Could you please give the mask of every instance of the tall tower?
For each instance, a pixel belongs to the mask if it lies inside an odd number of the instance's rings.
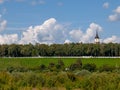
[[[97,44],[101,43],[100,42],[99,37],[97,29],[96,31],[95,42]]]

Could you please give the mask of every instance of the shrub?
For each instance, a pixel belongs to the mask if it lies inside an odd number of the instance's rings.
[[[48,69],[51,71],[56,71],[55,63],[51,63],[53,62],[49,63]]]
[[[73,71],[77,69],[78,69],[79,65],[78,67],[78,64],[74,63],[75,64],[71,64],[69,68],[72,72]]]
[[[57,79],[56,81],[56,76],[49,76],[51,77],[47,78],[47,87],[55,87],[55,86]]]
[[[76,81],[76,76],[72,73],[67,73],[68,78],[73,82]]]
[[[45,70],[46,68],[47,67],[43,64],[41,64],[39,68],[41,71]]]
[[[96,70],[96,66],[97,65],[88,63],[84,65],[83,68],[84,69],[89,70],[87,71],[94,72]]]
[[[57,61],[59,62],[56,64],[56,69],[60,70],[64,70],[65,66],[63,61],[61,59]]]
[[[14,72],[27,72],[29,70],[25,67],[11,67],[13,66],[9,67],[8,66],[7,71],[11,73]]]
[[[7,67],[7,71],[11,73],[16,69],[13,67]]]
[[[81,59],[76,59],[78,60],[74,63],[70,65],[69,69],[73,71],[77,69],[80,70],[82,68],[82,64]]]
[[[44,79],[43,75],[34,73],[27,73],[25,77],[24,75],[25,80],[29,86],[36,87],[37,85],[41,86],[44,86],[45,84],[45,77]]]
[[[82,62],[80,58],[78,60],[77,58],[76,64],[78,64],[78,68],[82,68]]]
[[[108,65],[103,65],[103,66],[99,68],[100,73],[101,72],[105,71],[109,71],[112,72],[115,68],[115,67]]]
[[[64,62],[60,59],[59,61],[58,59],[58,64],[62,66],[64,66]]]

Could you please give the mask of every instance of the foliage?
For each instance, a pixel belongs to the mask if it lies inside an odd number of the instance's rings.
[[[80,70],[82,67],[82,63],[81,59],[77,59],[76,62],[70,65],[69,69],[73,71],[77,69]]]
[[[52,59],[54,58],[35,58],[27,58],[23,60],[24,59],[14,58],[7,58],[9,59],[1,58],[5,61],[0,60],[1,62],[1,67],[3,63],[4,69],[0,68],[0,90],[42,90],[46,90],[46,88],[49,90],[77,90],[120,90],[120,74],[117,70],[116,72],[116,68],[119,70],[119,63],[117,63],[117,67],[116,64],[116,60],[117,62],[120,60],[118,59],[100,59],[96,58],[82,59],[78,59],[68,58],[68,60],[64,58],[63,57],[61,61],[61,58],[57,59],[59,58]],[[100,66],[92,63],[93,62],[97,62],[98,65],[100,60],[103,63],[108,63],[111,61],[112,65],[113,64],[112,61],[115,63],[114,66],[109,64],[110,65],[102,65],[99,67]],[[69,67],[73,64],[76,64],[77,68],[75,67],[74,71],[67,71],[63,70],[67,67]],[[96,70],[97,67],[100,72],[95,72]],[[67,64],[69,60],[69,64],[66,65],[66,62]],[[32,67],[32,68],[29,67],[33,66]],[[48,71],[43,71],[46,70]]]
[[[74,73],[70,72],[61,72],[57,73],[51,72],[42,73],[24,72],[13,72],[15,73],[0,72],[0,89],[3,90],[33,90],[31,89],[40,90],[46,88],[48,88],[48,90],[53,90],[59,88],[66,88],[68,90],[76,90],[74,89],[81,90],[120,90],[120,75],[119,73],[115,73],[109,72],[110,73],[104,72],[100,73],[98,72],[92,73],[86,76],[76,75]]]
[[[75,72],[75,75],[80,76],[88,76],[92,73],[90,71],[86,70],[83,69],[83,70]]]
[[[34,45],[30,44],[20,45],[16,44],[6,45],[0,45],[0,56],[3,57],[20,57],[37,56],[120,56],[120,44],[116,43],[111,43],[107,44],[101,43],[103,44],[88,44],[90,43],[86,44],[80,43],[62,44],[53,44],[51,45],[39,44],[38,43]]]
[[[64,70],[65,68],[64,62],[60,59],[59,58],[57,65],[56,63],[56,68],[59,70]]]
[[[99,69],[100,72],[107,71],[113,72],[111,71],[115,70],[115,67],[111,66],[106,64],[106,65],[101,66]]]
[[[45,70],[47,67],[43,64],[41,64],[39,68],[41,72],[42,71]]]
[[[27,72],[29,70],[25,67],[14,67],[10,66],[12,67],[7,67],[7,71],[11,73],[14,72]]]
[[[74,74],[69,72],[70,73],[67,73],[68,78],[73,82],[76,81],[76,76]]]
[[[96,70],[96,66],[93,62],[92,64],[88,63],[84,65],[83,68],[84,69],[89,70],[87,71],[94,72]]]

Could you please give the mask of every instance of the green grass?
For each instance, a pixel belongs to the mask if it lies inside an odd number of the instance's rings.
[[[65,65],[65,66],[69,66],[70,64],[75,62],[77,59],[78,58],[0,58],[0,70],[2,70],[6,68],[7,67],[13,66],[14,67],[22,66],[25,67],[33,67],[40,66],[42,64],[46,65],[46,66],[51,62],[57,63],[59,59],[63,60],[63,61]],[[101,65],[107,64],[113,66],[117,66],[115,65],[120,66],[120,58],[83,58],[81,59],[83,64],[90,63],[94,63],[98,66],[97,67],[103,66]]]
[[[120,58],[83,58],[82,61],[83,64],[88,63],[95,63],[97,67],[99,67],[106,64],[109,65],[114,66],[118,65],[116,66],[120,66]]]

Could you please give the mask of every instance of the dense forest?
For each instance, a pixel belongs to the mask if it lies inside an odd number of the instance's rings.
[[[93,44],[89,43],[91,44],[76,43],[72,43],[70,44],[53,44],[49,45],[43,44],[34,44],[36,45],[28,44],[24,45],[16,44],[6,45],[8,44],[0,45],[0,56],[3,57],[21,57],[38,56],[120,56],[120,44],[116,43],[102,44]]]

